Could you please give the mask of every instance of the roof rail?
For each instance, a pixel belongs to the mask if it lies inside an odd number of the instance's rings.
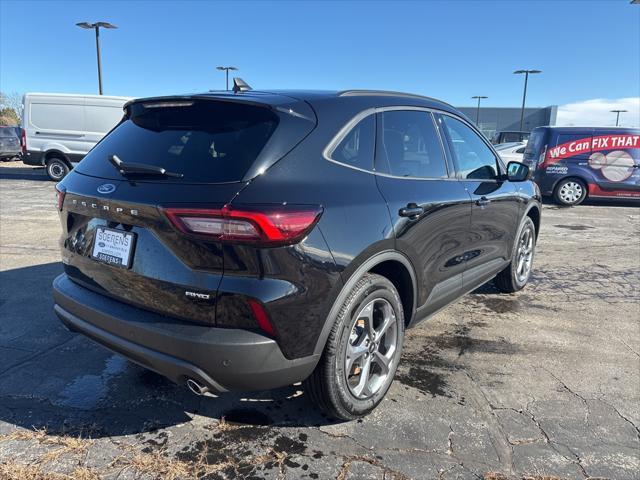
[[[433,101],[445,104],[446,105],[451,106],[451,105],[443,101],[430,97],[421,95],[402,92],[393,91],[377,90],[360,90],[354,89],[352,90],[346,90],[338,92],[338,96],[398,96],[403,97],[420,99]]]

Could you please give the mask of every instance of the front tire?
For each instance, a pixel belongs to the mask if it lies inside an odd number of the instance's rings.
[[[510,264],[495,277],[495,284],[499,290],[505,293],[513,293],[522,289],[528,282],[531,274],[536,244],[536,235],[535,226],[531,218],[526,216],[523,221],[518,234],[514,250]]]
[[[587,186],[583,181],[576,178],[567,178],[560,181],[557,185],[554,191],[554,200],[561,205],[568,206],[573,206],[578,205],[583,202],[587,195]]]
[[[376,274],[367,273],[357,282],[342,305],[332,328],[320,361],[311,376],[305,381],[304,389],[323,412],[330,417],[345,420],[352,420],[368,414],[383,400],[394,378],[400,358],[404,337],[404,318],[402,304],[397,290],[387,278]]]
[[[46,163],[46,170],[47,174],[52,181],[60,182],[69,172],[69,167],[63,159],[55,157],[50,159]]]

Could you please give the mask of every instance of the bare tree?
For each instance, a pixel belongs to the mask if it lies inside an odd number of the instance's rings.
[[[22,112],[23,108],[22,101],[22,95],[17,92],[8,93],[6,92],[0,92],[0,110],[4,112],[3,117],[14,117],[10,114],[9,110],[13,110],[16,119],[18,124],[20,124],[22,119]]]

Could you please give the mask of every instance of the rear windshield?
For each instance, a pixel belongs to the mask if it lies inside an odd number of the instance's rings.
[[[0,137],[17,137],[17,135],[15,131],[11,128],[0,128]]]
[[[205,100],[138,103],[131,105],[125,119],[94,148],[76,168],[79,173],[106,178],[122,178],[108,159],[115,154],[124,163],[139,163],[161,167],[170,172],[182,174],[180,180],[170,177],[154,177],[153,179],[194,183],[216,183],[240,181],[258,157],[278,125],[279,117],[268,108],[246,104]]]
[[[542,148],[545,136],[546,130],[542,129],[535,129],[531,134],[527,143],[525,151],[525,156],[533,156],[538,155]]]
[[[529,134],[522,132],[502,132],[501,141],[501,143],[516,142],[518,142],[526,140],[529,136]]]

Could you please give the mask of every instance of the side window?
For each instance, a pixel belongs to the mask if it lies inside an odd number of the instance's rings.
[[[517,149],[515,153],[522,154],[524,154],[525,150],[525,147],[520,147],[522,148]]]
[[[458,168],[463,179],[495,179],[498,175],[499,171],[496,157],[492,151],[474,131],[462,122],[447,115],[443,115],[442,118],[450,138],[451,148],[456,158],[458,164]]]
[[[388,111],[380,114],[381,124],[379,142],[380,146],[376,161],[376,170],[396,176],[401,177],[432,178],[446,178],[448,174],[441,143],[431,113],[423,111],[408,111]]]
[[[375,120],[374,115],[369,115],[352,128],[349,132],[330,154],[331,159],[344,164],[366,170],[372,170],[375,144]]]

